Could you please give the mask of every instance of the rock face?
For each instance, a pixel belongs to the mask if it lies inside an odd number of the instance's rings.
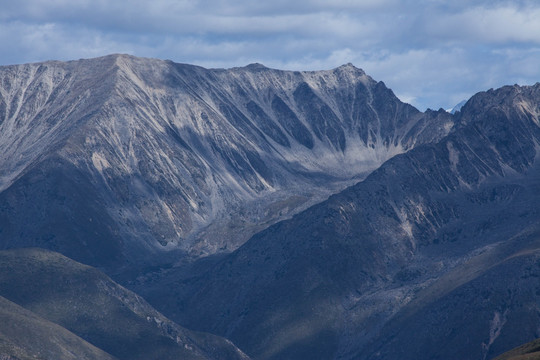
[[[400,102],[389,89],[350,64],[329,71],[297,72],[273,70],[257,64],[227,70],[203,68],[164,61],[114,55],[96,59],[0,67],[0,247],[5,248],[37,246],[58,251],[83,262],[109,268],[143,261],[169,254],[187,253],[195,257],[234,250],[256,232],[299,211],[362,178],[389,158],[424,143],[440,139],[453,127],[452,116],[442,111],[421,113],[411,106]]]
[[[363,181],[293,217],[257,234],[237,250],[212,264],[202,265],[192,276],[183,278],[172,269],[153,286],[139,286],[163,291],[144,294],[163,311],[187,326],[227,336],[251,356],[258,359],[456,359],[488,359],[539,336],[540,310],[540,166],[538,160],[540,137],[540,84],[530,87],[510,86],[477,94],[461,109],[453,131],[436,143],[419,146],[386,162]]]
[[[0,354],[7,354],[19,357],[23,355],[29,358],[36,356],[41,359],[124,359],[128,360],[145,359],[225,359],[244,360],[249,359],[229,341],[209,334],[192,332],[177,325],[156,311],[141,298],[117,284],[97,270],[76,262],[56,253],[39,249],[19,249],[0,252],[0,317],[6,321],[0,322]]]
[[[118,55],[66,63],[52,62],[0,68],[0,248],[44,247],[107,270],[139,293],[169,318],[164,317],[140,298],[99,273],[48,251],[42,260],[22,261],[25,249],[2,253],[0,303],[21,315],[20,323],[59,324],[62,340],[53,345],[75,343],[91,358],[101,349],[118,358],[133,358],[131,336],[120,350],[106,342],[115,336],[121,341],[120,320],[110,323],[88,308],[87,297],[106,304],[128,324],[125,328],[165,346],[164,354],[216,358],[245,356],[223,338],[193,334],[172,322],[228,338],[255,359],[489,359],[540,336],[540,164],[540,83],[529,87],[509,86],[475,95],[454,116],[442,111],[420,112],[397,99],[389,89],[350,64],[329,71],[299,72],[272,70],[258,64],[224,70]],[[0,345],[10,347],[9,356],[35,356],[33,347],[16,352],[17,343],[5,335]],[[31,274],[39,274],[42,280],[34,288]],[[187,254],[192,262],[174,262]]]

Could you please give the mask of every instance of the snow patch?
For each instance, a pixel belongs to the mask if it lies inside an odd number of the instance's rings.
[[[110,163],[107,160],[103,155],[96,152],[95,151],[92,155],[92,162],[95,168],[102,174],[103,170],[111,167]]]

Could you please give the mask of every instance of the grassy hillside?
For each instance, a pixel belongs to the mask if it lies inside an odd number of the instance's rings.
[[[501,355],[493,360],[540,360],[540,339],[537,339]]]
[[[90,343],[120,359],[132,360],[167,359],[236,359],[244,357],[231,343],[224,339],[207,334],[191,332],[170,321],[147,304],[142,298],[118,285],[96,269],[78,263],[57,253],[38,249],[21,249],[0,252],[0,295],[34,313],[67,329]]]
[[[46,320],[6,299],[0,296],[0,360],[32,360],[39,359],[86,360],[114,360],[115,358],[85,341],[79,337],[58,325]]]

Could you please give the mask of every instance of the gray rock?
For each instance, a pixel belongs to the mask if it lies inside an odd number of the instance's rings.
[[[507,87],[476,95],[463,107],[454,130],[438,142],[419,146],[386,162],[363,181],[313,207],[254,236],[239,249],[212,264],[208,263],[189,277],[182,278],[171,268],[169,277],[161,280],[168,287],[155,285],[151,289],[161,289],[160,299],[149,297],[163,311],[189,326],[227,336],[254,358],[267,359],[434,359],[488,359],[538,336],[539,302],[538,262],[540,251],[539,235],[540,169],[536,160],[540,134],[540,84],[530,87]]]
[[[107,268],[175,261],[187,254],[197,257],[234,250],[256,232],[313,204],[357,181],[391,157],[422,143],[433,141],[447,134],[454,124],[449,114],[422,113],[398,100],[390,90],[351,65],[321,72],[293,72],[268,69],[259,65],[230,69],[208,69],[165,61],[137,58],[125,55],[113,55],[96,59],[0,67],[0,248],[39,246],[61,252],[77,260]]]

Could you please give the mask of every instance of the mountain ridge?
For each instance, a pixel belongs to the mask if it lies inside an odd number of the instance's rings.
[[[80,337],[79,341],[97,352],[98,348],[119,359],[172,359],[180,357],[184,359],[249,359],[228,340],[211,335],[190,331],[172,322],[154,309],[140,297],[117,284],[98,270],[76,262],[57,253],[35,248],[0,251],[0,300],[6,299],[25,309],[14,313],[9,322],[0,324],[0,334],[6,332],[10,341],[26,344],[25,349],[39,350],[39,346],[29,346],[24,340],[12,335],[12,326],[20,326],[19,333],[24,331],[25,318],[41,317],[43,326],[62,328],[73,337]],[[43,341],[43,355],[55,346],[54,333],[51,342]],[[75,342],[74,349],[80,352],[79,347]],[[46,358],[51,360],[53,355],[47,354]],[[61,339],[66,338],[74,342],[71,338],[64,335]],[[30,328],[25,331],[36,331]],[[21,318],[16,316],[20,312]]]
[[[122,55],[63,63],[45,63],[0,68],[2,83],[2,129],[8,129],[0,140],[5,156],[2,166],[4,207],[0,214],[9,233],[3,235],[14,246],[42,246],[94,265],[109,266],[115,262],[143,262],[139,254],[157,254],[174,259],[186,253],[196,257],[235,249],[252,234],[323,199],[332,193],[360,179],[388,158],[420,143],[432,141],[447,133],[454,126],[451,117],[443,112],[421,113],[409,105],[401,103],[383,83],[374,81],[361,70],[349,65],[326,71],[297,72],[249,67],[211,70],[195,66]],[[33,213],[33,218],[73,218],[62,234],[44,224],[47,234],[27,232],[21,220],[14,220],[14,213],[21,215]],[[40,173],[70,183],[74,177],[85,184],[66,186],[85,189],[77,201],[92,204],[80,212],[67,201],[74,196],[46,181]],[[103,253],[92,244],[96,237],[111,250],[112,261],[98,264]],[[19,88],[8,87],[16,71],[27,73],[27,78]],[[91,239],[81,235],[94,227],[94,216],[101,223],[99,235]],[[34,193],[32,203],[7,201],[29,191]],[[30,191],[27,179],[38,182]],[[77,242],[81,253],[70,247]]]
[[[27,360],[39,358],[46,359],[60,358],[65,359],[83,359],[88,360],[93,359],[114,360],[115,358],[90,344],[79,337],[56,324],[47,321],[31,312],[0,296],[0,318],[2,322],[0,329],[0,355],[3,360]],[[7,328],[6,324],[12,325]]]
[[[210,69],[167,61],[116,55],[96,59],[0,67],[0,183],[0,248],[44,247],[98,267],[137,292],[168,317],[195,330],[211,332],[228,338],[256,359],[432,359],[489,359],[538,336],[540,275],[539,213],[540,83],[532,86],[508,86],[475,94],[455,116],[442,110],[421,112],[396,98],[392,91],[351,64],[324,71],[299,72],[270,69],[259,63],[233,69]],[[2,291],[31,291],[11,285]],[[115,294],[116,287],[101,289]]]
[[[419,344],[409,337],[423,333],[427,338],[448,328],[428,322],[423,316],[427,312],[441,312],[438,302],[446,304],[456,292],[473,287],[478,291],[499,294],[501,290],[484,289],[494,282],[477,282],[480,275],[503,271],[520,274],[522,265],[486,267],[481,253],[501,255],[500,261],[518,256],[521,250],[534,249],[526,261],[533,263],[537,257],[538,209],[536,205],[538,172],[537,162],[540,134],[538,111],[540,85],[527,87],[508,87],[477,94],[464,107],[454,131],[437,143],[421,145],[386,162],[363,181],[287,220],[279,223],[256,235],[236,251],[192,277],[181,279],[173,273],[159,285],[148,285],[152,289],[171,289],[170,295],[145,293],[163,311],[191,326],[228,336],[252,356],[261,359],[310,357],[317,358],[430,358],[435,355],[451,359],[449,351],[441,353],[430,343]],[[476,342],[464,347],[464,340],[455,334],[447,341],[460,348],[462,358],[476,358],[497,353],[516,341],[511,334],[519,318],[528,324],[520,329],[521,336],[534,337],[534,296],[522,289],[535,289],[533,276],[511,291],[531,308],[529,313],[503,297],[490,303],[480,304],[499,316],[507,309],[508,323],[501,336],[488,337],[484,345],[477,328]],[[411,324],[400,322],[413,298],[420,305]],[[479,320],[468,326],[490,325],[484,310],[467,315]],[[211,312],[203,317],[184,310],[201,306]],[[450,274],[468,274],[461,283]],[[166,301],[169,297],[182,300],[178,306]],[[462,294],[462,305],[475,301]],[[519,237],[520,232],[529,228],[531,232]],[[427,294],[445,289],[435,297]],[[285,335],[296,340],[287,343]],[[508,279],[508,275],[501,273],[499,277]],[[463,336],[472,336],[468,330]]]

